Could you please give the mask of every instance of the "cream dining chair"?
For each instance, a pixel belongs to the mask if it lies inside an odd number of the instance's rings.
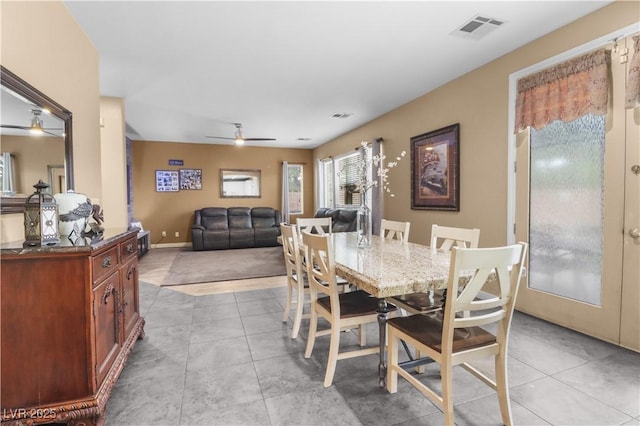
[[[332,222],[331,217],[323,217],[319,218],[296,218],[296,224],[300,233],[307,230],[312,233],[321,235],[332,232]]]
[[[385,219],[382,219],[380,229],[380,237],[387,239],[395,239],[399,240],[403,242],[407,242],[408,240],[410,228],[410,222],[405,222],[393,221]]]
[[[280,227],[281,231],[285,265],[287,274],[287,298],[284,310],[283,318],[283,322],[289,321],[291,306],[295,304],[295,311],[292,324],[291,338],[297,338],[299,331],[302,319],[310,317],[303,315],[303,309],[305,301],[305,297],[308,293],[308,284],[302,258],[302,253],[300,247],[300,238],[296,225],[288,225],[281,222]]]
[[[400,375],[443,410],[446,425],[455,425],[452,394],[453,366],[460,365],[497,392],[502,419],[504,425],[512,425],[512,421],[507,376],[507,353],[510,325],[527,249],[527,243],[519,243],[505,247],[464,249],[456,247],[452,248],[448,284],[450,291],[443,311],[430,314],[418,314],[405,317],[396,317],[388,320],[389,356],[387,375],[387,388],[390,393],[397,393],[398,375]],[[407,342],[432,360],[440,364],[442,391],[438,392],[428,386],[398,364],[399,340]],[[495,381],[474,367],[468,362],[489,357],[494,357]],[[476,298],[488,280],[498,283],[498,294],[487,298]],[[459,291],[459,279],[473,270],[473,275],[463,289]],[[497,324],[497,331],[494,335],[481,327]],[[464,311],[472,312],[470,317],[460,316]]]
[[[335,262],[332,243],[329,235],[318,235],[302,232],[304,255],[311,298],[311,315],[308,339],[304,356],[310,359],[317,336],[330,335],[330,346],[324,382],[325,387],[330,386],[333,382],[337,361],[343,359],[379,353],[379,345],[372,347],[366,347],[365,324],[377,323],[378,300],[362,290],[358,290],[345,293],[339,293],[335,270]],[[360,348],[343,352],[339,352],[341,331],[359,328]],[[329,329],[317,331],[319,317],[323,318],[331,324]],[[395,307],[389,304],[389,310],[394,311]]]
[[[477,248],[479,243],[480,230],[476,228],[461,228],[441,226],[434,224],[431,230],[430,248],[435,249],[439,249],[449,251],[453,246],[471,248]],[[426,313],[442,309],[442,301],[446,294],[444,291],[433,291],[426,293],[415,293],[389,298],[391,302],[400,308],[410,313]]]

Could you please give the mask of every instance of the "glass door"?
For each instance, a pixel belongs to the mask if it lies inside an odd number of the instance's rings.
[[[516,240],[530,241],[528,274],[518,295],[517,309],[602,339],[640,350],[639,335],[639,242],[628,233],[637,225],[640,194],[637,175],[631,172],[632,164],[640,163],[638,148],[640,130],[636,112],[624,110],[625,63],[621,64],[618,55],[613,52],[611,63],[613,84],[612,103],[606,116],[587,115],[571,122],[556,121],[541,129],[521,132],[516,139]]]

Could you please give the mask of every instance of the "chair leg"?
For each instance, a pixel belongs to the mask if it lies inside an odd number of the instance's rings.
[[[501,412],[502,420],[504,425],[511,426],[513,422],[511,414],[511,410],[507,374],[507,361],[506,357],[502,352],[495,355],[495,369],[497,393]]]
[[[442,408],[444,412],[445,421],[445,425],[455,425],[454,416],[452,393],[452,368],[451,364],[447,362],[443,362],[441,366],[442,399]]]
[[[388,349],[387,374],[386,381],[387,391],[390,393],[397,393],[398,374],[395,369],[398,365],[398,361],[399,339],[394,336],[387,334],[388,344]]]
[[[335,372],[337,361],[339,349],[340,339],[340,329],[339,324],[332,324],[330,336],[331,337],[330,342],[329,355],[327,363],[327,368],[324,383],[324,387],[328,387],[331,386]]]
[[[420,365],[415,368],[415,372],[419,374],[420,374],[424,373],[425,369],[425,367],[424,365]],[[419,350],[420,349],[416,349],[415,354],[415,359],[419,359],[421,358],[421,354]]]
[[[283,318],[282,321],[285,322],[288,320],[292,301],[292,287],[288,283],[287,287],[288,287],[286,303],[283,314]]]
[[[367,346],[366,345],[366,333],[365,326],[364,324],[360,324],[359,327],[359,335],[360,341],[359,343],[361,347]]]
[[[315,341],[316,336],[318,316],[314,306],[311,306],[311,314],[309,330],[306,348],[304,356],[306,358],[310,358],[311,356]]]
[[[304,304],[304,293],[299,290],[297,292],[297,298],[295,314],[291,336],[293,339],[297,338],[301,324],[302,317]]]

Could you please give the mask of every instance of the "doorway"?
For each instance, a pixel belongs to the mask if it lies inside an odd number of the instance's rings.
[[[621,52],[629,48],[628,60],[633,56],[633,40],[629,37],[617,41],[617,52],[612,52],[610,77],[612,82],[607,116],[587,115],[568,123],[554,122],[539,130],[526,129],[515,137],[515,189],[514,230],[515,240],[529,241],[530,245],[528,272],[519,292],[516,309],[532,315],[640,352],[640,239],[637,234],[640,226],[640,174],[634,173],[640,163],[640,108],[624,110],[625,85],[628,61],[621,63]]]

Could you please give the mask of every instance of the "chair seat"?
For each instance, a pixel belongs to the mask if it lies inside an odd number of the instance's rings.
[[[392,297],[390,300],[399,307],[413,313],[424,313],[433,312],[442,309],[442,300],[444,297],[443,291],[436,291],[432,294],[428,293],[415,293]]]
[[[369,294],[361,290],[360,290],[339,294],[340,308],[340,318],[346,318],[355,317],[370,314],[376,314],[378,309],[378,299],[370,296]],[[329,312],[331,312],[330,297],[323,297],[318,299],[317,303]],[[394,305],[389,304],[388,307],[389,311],[393,311],[397,309]]]
[[[441,348],[443,329],[443,316],[438,313],[434,315],[428,315],[420,314],[403,317],[396,317],[388,320],[388,326],[392,326],[409,336],[417,340],[435,350],[441,353]],[[496,337],[492,334],[480,327],[469,327],[467,328],[457,328],[454,333],[453,342],[453,353],[494,343],[496,342]]]

